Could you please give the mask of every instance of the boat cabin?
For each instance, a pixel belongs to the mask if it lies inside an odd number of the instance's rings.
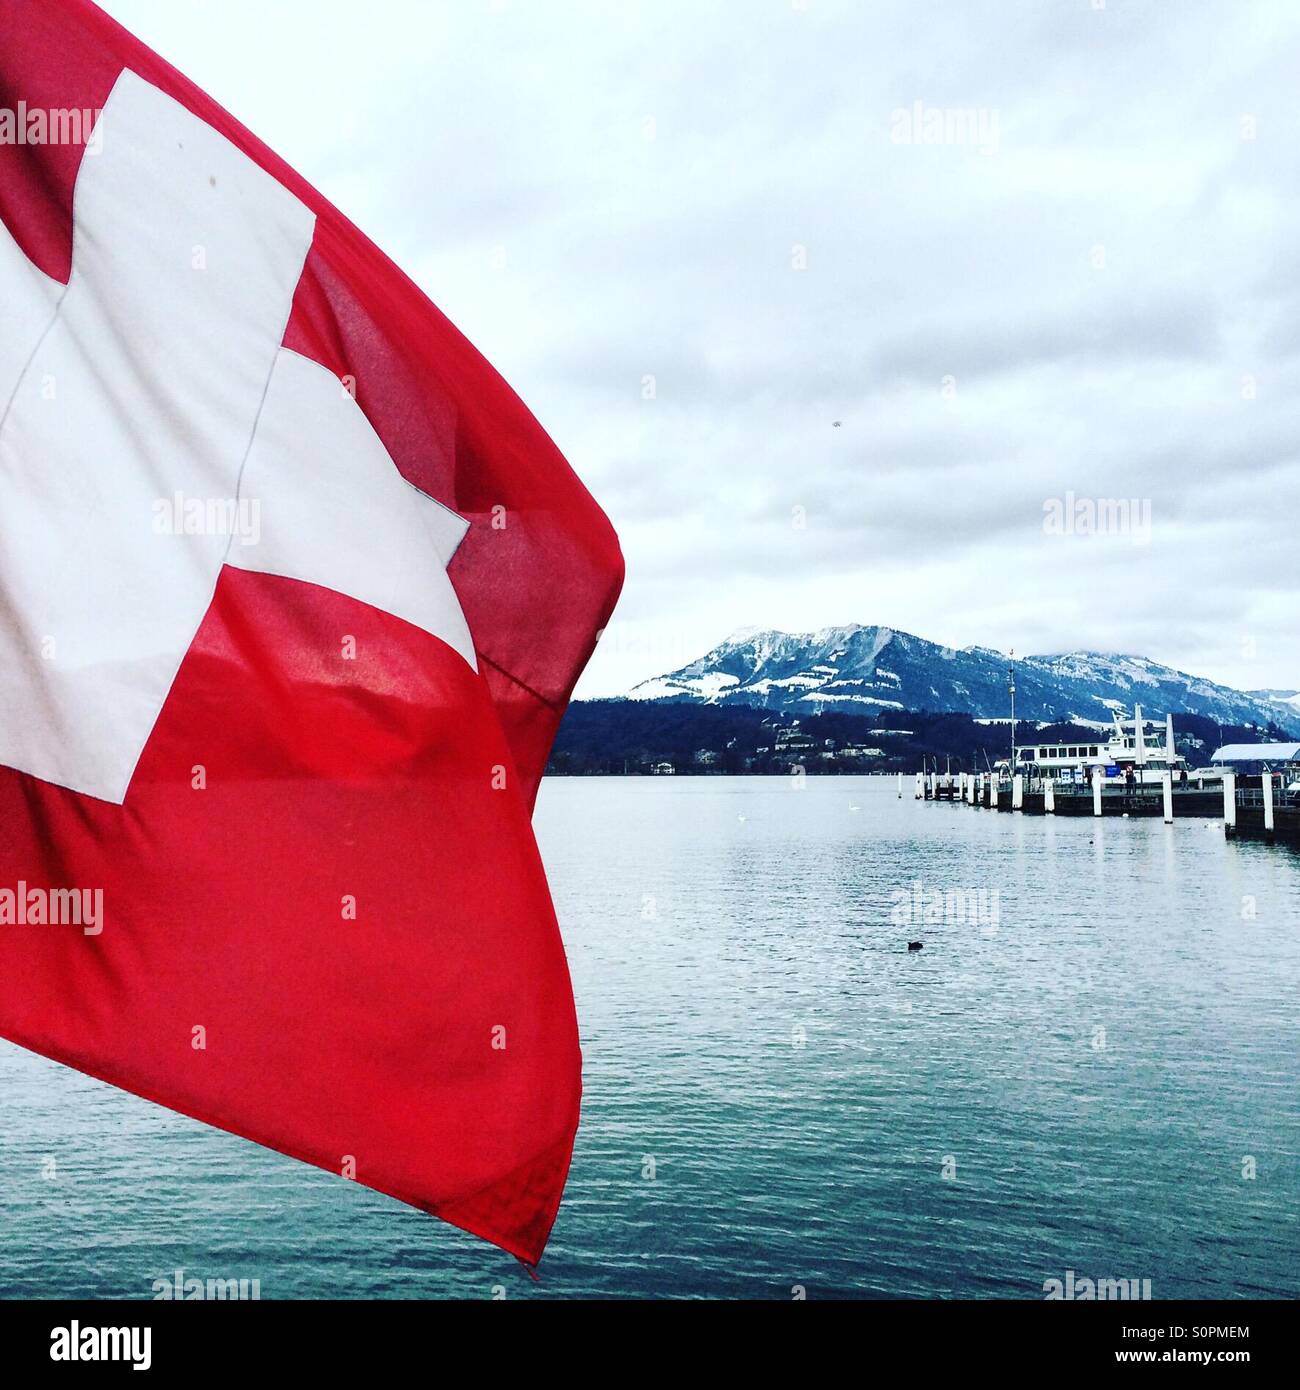
[[[1107,735],[1097,734],[1093,739],[1067,743],[1047,744],[1040,742],[1016,745],[1017,769],[1055,777],[1085,777],[1092,767],[1104,767],[1110,776],[1122,775],[1130,769],[1180,772],[1186,765],[1176,752],[1172,714],[1163,725],[1142,719],[1140,705],[1133,720],[1123,720],[1118,714],[1114,716],[1114,729]]]

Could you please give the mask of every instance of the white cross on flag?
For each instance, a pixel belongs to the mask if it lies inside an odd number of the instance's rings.
[[[330,205],[214,103],[85,0],[0,0],[0,1035],[163,1104],[396,1196],[536,1262],[558,1209],[578,1119],[579,1059],[568,972],[528,818],[558,720],[622,583],[619,547],[605,519],[522,403],[411,282]],[[103,918],[68,922],[57,911],[97,901]]]

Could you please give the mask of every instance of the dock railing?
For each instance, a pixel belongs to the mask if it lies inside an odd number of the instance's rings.
[[[1265,804],[1265,796],[1261,787],[1239,788],[1236,795],[1237,806],[1244,809],[1262,809]],[[1300,809],[1300,792],[1290,791],[1275,786],[1272,795],[1272,803],[1276,809]]]

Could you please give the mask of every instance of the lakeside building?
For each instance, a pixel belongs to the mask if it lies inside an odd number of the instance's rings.
[[[1265,772],[1286,771],[1293,780],[1300,778],[1300,743],[1262,742],[1253,744],[1228,744],[1218,749],[1210,758],[1211,765],[1245,775],[1256,775]]]

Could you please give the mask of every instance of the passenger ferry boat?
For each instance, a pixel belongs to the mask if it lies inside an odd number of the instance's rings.
[[[1114,729],[1106,736],[1097,735],[1094,740],[1058,744],[1032,743],[1015,745],[1016,772],[1064,780],[1085,780],[1093,767],[1105,768],[1109,777],[1124,776],[1132,769],[1138,777],[1145,768],[1159,774],[1169,769],[1177,776],[1187,769],[1187,763],[1176,752],[1172,714],[1167,717],[1164,725],[1143,719],[1140,706],[1135,706],[1133,720],[1123,720],[1118,713],[1113,716]],[[996,768],[1005,775],[1007,762],[1001,759]]]

